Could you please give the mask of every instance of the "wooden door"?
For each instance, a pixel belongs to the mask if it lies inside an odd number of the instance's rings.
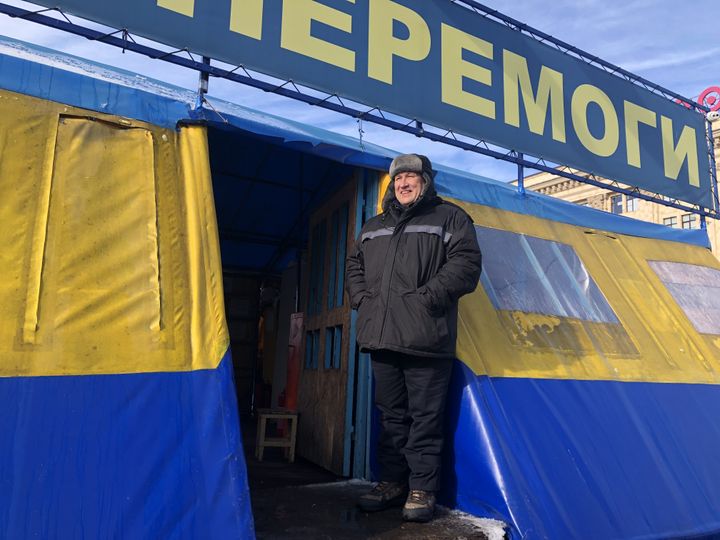
[[[345,256],[355,234],[356,180],[349,179],[345,186],[321,205],[320,209],[311,215],[309,226],[308,272],[304,282],[307,291],[305,308],[304,353],[298,396],[299,424],[297,444],[299,455],[337,474],[343,474],[343,468],[346,422],[345,418],[348,371],[348,353],[350,346],[350,306],[344,290],[345,282]]]

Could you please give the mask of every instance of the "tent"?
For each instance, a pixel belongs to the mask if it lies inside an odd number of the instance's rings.
[[[223,291],[223,265],[247,273],[280,275],[301,250],[308,250],[309,275],[323,275],[319,282],[298,280],[307,314],[301,390],[343,405],[341,413],[309,408],[299,431],[311,460],[353,475],[369,457],[347,434],[352,411],[366,407],[367,391],[356,383],[368,374],[352,343],[352,316],[341,292],[339,216],[347,215],[347,237],[374,211],[392,151],[214,99],[212,109],[195,109],[195,94],[128,73],[10,40],[0,41],[0,185],[3,189],[0,276],[0,391],[3,409],[0,451],[0,533],[6,537],[253,537],[253,525],[241,443]],[[681,231],[598,212],[445,167],[438,167],[437,190],[473,216],[483,254],[483,275],[476,291],[461,301],[457,364],[449,399],[446,480],[441,500],[473,514],[505,521],[513,538],[656,538],[720,534],[720,421],[720,263],[711,256],[705,231]],[[313,328],[313,309],[324,310],[329,303],[344,318]],[[342,373],[348,391],[339,397],[326,394]],[[326,239],[334,238],[332,254],[317,249]],[[317,274],[321,259],[335,271]]]

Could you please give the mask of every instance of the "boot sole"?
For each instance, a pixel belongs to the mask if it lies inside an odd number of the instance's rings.
[[[411,522],[426,523],[432,520],[434,516],[434,510],[429,512],[425,510],[403,510],[402,519],[407,522]]]

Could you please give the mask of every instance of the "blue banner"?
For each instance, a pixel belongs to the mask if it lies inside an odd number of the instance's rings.
[[[295,82],[492,143],[707,208],[714,208],[704,117],[698,113],[447,0],[125,0],[121,2],[106,0],[36,0],[36,2],[178,47]]]

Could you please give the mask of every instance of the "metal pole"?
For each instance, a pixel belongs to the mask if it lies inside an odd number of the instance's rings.
[[[715,206],[714,210],[716,214],[720,209],[720,196],[718,192],[717,166],[716,164],[714,146],[715,148],[715,141],[713,133],[712,122],[706,119],[708,151],[709,157],[711,186],[711,190],[713,197],[713,202]]]
[[[519,162],[517,163],[518,167],[518,193],[525,196],[526,192],[524,182],[524,166],[523,161],[524,157],[523,153],[518,153]]]
[[[295,313],[299,313],[301,309],[300,296],[302,276],[302,234],[301,232],[303,225],[299,223],[296,257],[296,277],[295,300]],[[298,216],[302,216],[304,211],[304,159],[303,154],[300,154],[298,181]]]
[[[209,90],[209,71],[201,71],[199,75],[199,80],[198,93],[196,103],[196,109],[200,109],[205,101],[205,97]],[[210,57],[203,56],[202,60],[202,64],[209,67],[211,65],[211,61]]]

